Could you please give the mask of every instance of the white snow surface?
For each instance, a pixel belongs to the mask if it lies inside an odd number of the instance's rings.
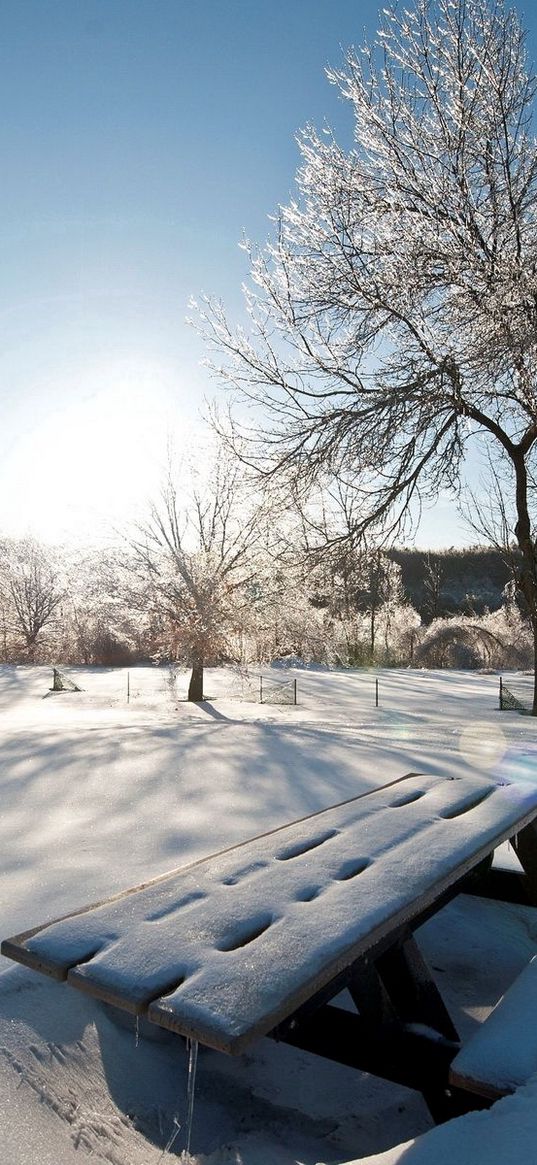
[[[345,1165],[485,1165],[491,1162],[503,1165],[533,1165],[536,1155],[537,1117],[537,1074],[514,1094],[498,1101],[489,1112],[473,1112],[432,1130],[417,1140],[410,1141],[380,1154],[354,1160]]]
[[[209,672],[206,703],[197,707],[176,699],[165,669],[131,669],[129,704],[125,670],[71,669],[84,691],[50,696],[51,668],[0,668],[1,757],[0,764],[0,938],[8,937],[411,772],[537,782],[535,720],[497,710],[498,677],[465,673],[296,671],[299,705],[295,708],[241,703],[231,673]],[[0,1156],[5,1165],[84,1165],[84,1161],[145,1165],[177,1159],[185,1144],[187,1058],[184,1042],[175,1035],[160,1043],[122,1024],[96,1000],[3,959],[0,963]],[[536,1080],[486,1113],[472,1114],[421,1137],[433,1124],[419,1094],[262,1039],[238,1058],[200,1048],[191,1159],[209,1165],[286,1165],[367,1161],[380,1152],[379,1165],[455,1162],[459,1165],[534,1160]],[[536,910],[462,896],[423,927],[418,937],[462,1038],[474,1031],[537,950]],[[375,709],[375,677],[379,677],[380,707]],[[186,676],[178,679],[177,692],[186,692]],[[175,1132],[171,1153],[161,1154]]]

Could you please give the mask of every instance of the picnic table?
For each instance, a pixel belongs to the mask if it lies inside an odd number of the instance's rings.
[[[523,866],[529,900],[537,904],[537,787],[528,782],[498,783],[482,776],[458,778],[410,773],[391,783],[162,876],[96,904],[3,941],[1,953],[106,1002],[220,1051],[237,1055],[266,1035],[420,1090],[438,1121],[479,1103],[449,1084],[449,1066],[461,1046],[454,1026],[413,932],[465,886],[469,873],[487,863],[497,846],[510,838]],[[330,1002],[347,987],[355,1010]]]

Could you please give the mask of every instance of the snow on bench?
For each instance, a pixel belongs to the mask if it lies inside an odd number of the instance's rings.
[[[513,1092],[537,1073],[537,1027],[535,1020],[537,1013],[537,957],[536,955],[518,977],[488,1017],[455,1058],[451,1066],[450,1082],[456,1086],[493,1100]]]
[[[501,786],[481,777],[455,778],[410,774],[396,782],[165,875],[97,905],[2,942],[2,953],[130,1012],[144,1014],[155,1023],[225,1052],[239,1053],[255,1038],[270,1032],[362,956],[394,938],[400,928],[413,924],[497,845],[531,822],[537,816],[537,789],[527,782]]]

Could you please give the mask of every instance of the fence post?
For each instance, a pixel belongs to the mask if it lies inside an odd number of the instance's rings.
[[[130,703],[130,671],[128,671],[127,674],[127,703]]]
[[[379,683],[378,678],[376,678],[375,683],[375,705],[378,709],[379,703]]]
[[[499,682],[499,710],[503,710],[503,699],[502,682],[502,678],[500,675]]]
[[[297,701],[297,681],[295,677],[294,682],[294,704],[296,707]]]
[[[263,702],[263,680],[261,674],[260,676],[260,704],[264,703]]]

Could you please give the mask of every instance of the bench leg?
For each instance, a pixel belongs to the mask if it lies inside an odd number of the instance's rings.
[[[529,901],[533,906],[537,906],[537,826],[533,821],[510,840],[525,873],[526,889]]]
[[[349,994],[365,1025],[375,1031],[392,1026],[398,1022],[396,1012],[380,976],[375,962],[367,961],[356,970],[348,985]]]
[[[475,1108],[485,1107],[487,1103],[449,1085],[449,1067],[460,1047],[457,1032],[426,962],[410,930],[406,930],[394,945],[376,957],[358,961],[344,980],[337,980],[316,998],[270,1033],[275,1039],[420,1091],[436,1123],[440,1123]],[[343,1010],[327,1001],[345,986],[348,990],[359,1014]]]
[[[454,1049],[458,1046],[458,1034],[440,994],[430,970],[412,933],[408,930],[399,941],[376,959],[374,967],[370,968],[369,982],[355,980],[350,987],[352,997],[361,1015],[384,1028],[395,1027],[402,1033],[429,1029],[451,1043]],[[449,1087],[447,1070],[443,1073],[440,1060],[437,1070],[422,1081],[420,1090],[435,1122],[440,1123],[468,1109],[468,1099]]]
[[[376,968],[399,1018],[404,1023],[422,1024],[431,1028],[450,1040],[458,1041],[459,1037],[426,961],[423,956],[413,935],[409,932],[402,940],[379,957],[376,962]]]

